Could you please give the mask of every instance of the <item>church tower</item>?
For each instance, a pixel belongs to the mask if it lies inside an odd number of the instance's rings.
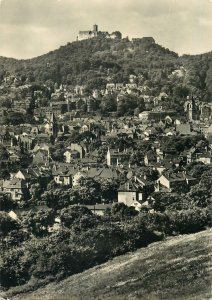
[[[189,121],[193,121],[195,118],[195,103],[192,95],[191,99],[188,95],[187,100],[185,103],[184,109],[187,114],[187,117]]]
[[[193,119],[193,104],[191,100],[190,103],[188,105],[188,117],[189,121],[192,121]]]
[[[56,139],[58,132],[58,126],[56,118],[53,112],[51,115],[49,126],[50,124],[49,130],[53,138]]]

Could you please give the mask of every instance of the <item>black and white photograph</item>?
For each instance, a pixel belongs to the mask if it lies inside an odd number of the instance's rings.
[[[212,300],[212,27],[212,0],[0,0],[0,300]]]

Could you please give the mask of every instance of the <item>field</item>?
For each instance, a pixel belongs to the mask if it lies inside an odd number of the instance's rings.
[[[132,253],[118,257],[102,265],[95,267],[84,272],[70,277],[56,284],[52,283],[45,287],[31,293],[17,295],[10,299],[19,300],[74,300],[109,299],[113,300],[136,299],[165,299],[169,300],[176,299],[190,299],[195,300],[212,299],[211,286],[212,280],[211,259],[212,247],[211,238],[212,230],[209,230],[195,234],[180,236],[156,243]]]

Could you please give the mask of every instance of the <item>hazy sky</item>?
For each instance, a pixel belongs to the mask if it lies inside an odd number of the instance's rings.
[[[75,40],[79,30],[88,30],[92,28],[93,24],[97,23],[100,30],[111,32],[117,30],[121,31],[124,36],[135,37],[150,36],[154,37],[156,42],[180,54],[186,53],[194,54],[206,52],[212,50],[212,0],[0,0],[0,55],[9,57],[22,58],[29,58],[43,54],[60,46]]]

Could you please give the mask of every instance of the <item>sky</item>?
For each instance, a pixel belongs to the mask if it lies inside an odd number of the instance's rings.
[[[12,57],[21,59],[30,58],[44,54],[59,47],[75,40],[79,30],[90,30],[95,23],[99,25],[99,30],[111,32],[118,30],[122,32],[123,36],[131,38],[136,37],[153,36],[157,43],[167,48],[180,54],[195,54],[204,53],[212,50],[212,0],[0,0],[0,56]]]

